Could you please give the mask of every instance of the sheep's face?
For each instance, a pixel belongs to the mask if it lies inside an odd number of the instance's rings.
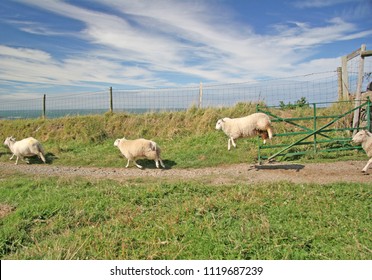
[[[364,131],[359,131],[352,139],[353,142],[356,143],[361,143],[367,140],[368,136],[369,136],[367,131],[363,130]]]
[[[15,138],[11,137],[7,137],[4,142],[3,144],[6,146],[9,146],[10,144],[15,142]]]
[[[119,146],[120,140],[121,139],[116,139],[114,143],[114,146],[117,146],[115,147]]]
[[[221,119],[219,119],[216,124],[216,128],[215,126],[216,130],[220,130],[221,129],[223,124],[223,120]]]

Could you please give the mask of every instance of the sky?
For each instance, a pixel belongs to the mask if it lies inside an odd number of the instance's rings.
[[[341,57],[357,49],[363,44],[372,50],[372,0],[175,0],[70,0],[0,0],[0,98],[31,98],[45,92],[55,94],[104,90],[111,86],[119,89],[181,87],[200,84],[247,82],[282,77],[287,77],[319,72],[334,71],[340,65]]]

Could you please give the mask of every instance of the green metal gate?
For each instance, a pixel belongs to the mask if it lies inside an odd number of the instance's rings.
[[[356,146],[351,143],[352,133],[355,130],[366,129],[371,130],[371,100],[363,101],[361,105],[352,109],[353,103],[349,101],[342,102],[322,103],[316,103],[296,105],[290,105],[290,108],[281,108],[277,106],[267,106],[257,105],[257,111],[265,113],[270,116],[274,130],[274,138],[265,145],[259,140],[258,149],[258,161],[267,160],[271,161],[275,158],[281,158],[278,160],[283,160],[307,154],[315,154],[325,152],[345,151],[350,150],[361,149],[361,146]],[[358,128],[352,128],[352,122],[353,114],[355,110],[360,110],[365,118],[361,120]]]

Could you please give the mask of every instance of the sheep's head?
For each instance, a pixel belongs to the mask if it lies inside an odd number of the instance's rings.
[[[356,143],[361,143],[367,140],[367,138],[371,136],[371,135],[368,131],[364,130],[361,131],[360,130],[357,134],[356,133],[352,139],[353,142]]]
[[[12,136],[8,137],[7,137],[4,142],[3,144],[7,146],[11,145],[10,144],[15,142],[17,140]]]
[[[118,147],[120,143],[121,139],[116,139],[114,143],[114,146]]]
[[[222,128],[224,121],[223,119],[219,119],[216,124],[216,128],[215,126],[216,130],[218,130],[222,129]]]

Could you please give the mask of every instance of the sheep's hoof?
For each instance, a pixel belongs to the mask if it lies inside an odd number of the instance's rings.
[[[369,175],[369,173],[367,171],[363,170],[362,169],[362,174],[365,175]]]

